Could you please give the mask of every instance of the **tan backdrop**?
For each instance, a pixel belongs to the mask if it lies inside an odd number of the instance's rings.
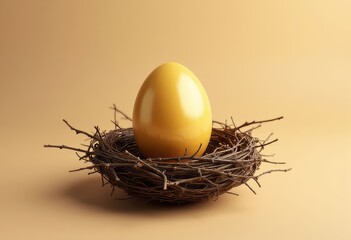
[[[324,1],[320,0],[288,1],[275,0],[225,1],[0,1],[0,122],[1,170],[0,239],[203,239],[351,239],[350,223],[351,219],[350,150],[351,138],[351,2],[347,0]],[[112,128],[112,112],[108,107],[115,103],[130,116],[138,89],[146,77],[156,66],[167,61],[177,61],[187,66],[197,75],[207,90],[212,106],[214,119],[223,121],[232,117],[239,123],[284,115],[284,120],[267,124],[256,132],[257,137],[264,137],[273,131],[280,141],[266,149],[265,154],[277,153],[271,160],[288,162],[286,167],[294,169],[288,173],[275,173],[261,178],[262,189],[251,182],[257,196],[244,186],[232,190],[241,196],[224,195],[217,200],[192,205],[172,207],[156,204],[144,204],[136,200],[117,201],[113,198],[124,196],[120,191],[110,198],[110,187],[100,188],[100,178],[96,175],[87,176],[87,172],[67,173],[72,169],[86,166],[71,152],[42,148],[47,143],[78,146],[86,140],[70,131],[60,119],[65,118],[80,128],[91,132],[96,124],[105,129]],[[261,171],[282,166],[264,166]]]

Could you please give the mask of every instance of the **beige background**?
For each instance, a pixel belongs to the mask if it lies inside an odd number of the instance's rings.
[[[1,152],[0,239],[226,239],[351,239],[350,139],[351,135],[351,0],[324,1],[320,0],[288,1],[277,0],[215,1],[0,1],[0,140]],[[91,131],[96,124],[105,129],[111,129],[112,111],[107,108],[113,103],[130,115],[136,94],[144,79],[156,66],[167,61],[177,61],[187,66],[198,76],[207,90],[212,106],[214,118],[221,121],[233,117],[238,124],[248,120],[269,118],[284,115],[284,120],[264,125],[255,135],[263,137],[273,131],[280,141],[266,149],[266,154],[277,153],[271,160],[285,161],[294,171],[267,175],[261,179],[262,189],[251,183],[258,194],[254,196],[246,186],[233,189],[241,196],[224,195],[217,201],[177,207],[154,204],[144,204],[137,200],[117,201],[110,197],[110,187],[101,187],[98,175],[87,176],[87,172],[67,173],[72,169],[85,166],[83,162],[78,162],[74,152],[43,148],[43,143],[77,145],[84,143],[84,137],[77,136],[67,128],[60,119],[65,118],[79,128]],[[262,171],[277,166],[264,166]],[[118,192],[114,197],[121,197],[124,193]]]

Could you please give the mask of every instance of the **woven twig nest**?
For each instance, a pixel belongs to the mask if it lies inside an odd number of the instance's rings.
[[[276,171],[287,171],[291,169],[278,169],[267,171],[255,176],[256,171],[262,163],[279,163],[266,160],[261,154],[262,148],[278,140],[260,140],[252,136],[252,131],[262,123],[281,119],[282,117],[268,120],[247,122],[239,126],[214,121],[210,142],[203,156],[199,157],[191,156],[182,156],[171,158],[144,158],[139,150],[134,140],[132,128],[123,128],[118,125],[115,117],[115,129],[107,132],[95,127],[95,134],[90,134],[75,128],[64,120],[69,127],[78,134],[83,134],[90,138],[90,142],[86,149],[75,148],[63,145],[45,145],[45,147],[52,147],[73,150],[83,154],[78,154],[79,158],[92,164],[74,171],[89,169],[101,174],[104,186],[108,182],[113,188],[117,187],[124,190],[131,196],[145,199],[178,204],[213,199],[224,193],[230,193],[229,190],[240,185],[244,184],[254,191],[246,182],[252,178],[258,184],[258,178],[264,174]],[[126,118],[130,119],[114,106],[115,113],[121,113]]]

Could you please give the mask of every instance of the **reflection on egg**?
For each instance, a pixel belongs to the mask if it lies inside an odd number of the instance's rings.
[[[134,105],[133,116],[133,127],[134,135],[137,145],[145,157],[168,157],[191,156],[196,153],[196,156],[201,156],[207,148],[211,136],[212,126],[212,115],[210,103],[206,92],[201,83],[193,73],[189,69],[182,65],[174,62],[170,62],[161,65],[152,72],[146,79],[140,89]]]

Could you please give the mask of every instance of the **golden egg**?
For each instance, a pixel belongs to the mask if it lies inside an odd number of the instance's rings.
[[[161,65],[151,72],[144,82],[139,91],[134,105],[133,116],[133,126],[134,136],[138,147],[145,157],[168,157],[191,156],[196,153],[196,156],[201,156],[207,148],[211,136],[212,126],[212,115],[210,103],[206,92],[198,78],[187,68],[179,63],[169,62]]]

